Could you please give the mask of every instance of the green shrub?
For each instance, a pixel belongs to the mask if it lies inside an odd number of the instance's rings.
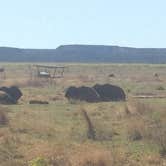
[[[164,90],[166,89],[162,86],[159,86],[159,88],[158,86],[156,90]]]
[[[45,161],[46,160],[40,157],[39,157],[35,159],[33,159],[33,160],[29,162],[29,166],[47,166],[47,162]]]

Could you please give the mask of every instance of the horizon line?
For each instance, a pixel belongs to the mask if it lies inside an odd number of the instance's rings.
[[[60,45],[55,48],[32,48],[28,47],[30,48],[26,47],[8,46],[0,46],[0,48],[4,48],[19,49],[27,49],[42,50],[54,50],[60,47],[65,46],[97,46],[112,47],[126,48],[141,49],[166,49],[166,47],[139,47],[127,46],[113,45],[98,44],[63,44],[61,45]]]

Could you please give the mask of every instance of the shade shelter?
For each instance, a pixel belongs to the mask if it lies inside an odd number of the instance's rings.
[[[37,75],[36,76],[40,78],[48,78],[52,79],[65,77],[64,76],[65,68],[67,67],[63,66],[58,66],[42,65],[33,65],[36,67],[36,71]]]

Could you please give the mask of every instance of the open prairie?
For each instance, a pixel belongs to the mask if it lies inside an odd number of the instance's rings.
[[[166,166],[166,65],[126,64],[59,64],[66,66],[63,78],[57,78],[52,81],[48,79],[34,77],[34,71],[28,63],[0,63],[5,69],[5,79],[0,77],[0,86],[8,86],[15,85],[19,87],[23,94],[17,105],[0,105],[0,166],[124,166]],[[107,83],[119,86],[125,91],[127,98],[126,102],[106,102],[90,103],[74,101],[70,102],[64,97],[66,89],[70,86],[92,86],[96,84],[104,84]],[[39,104],[29,104],[30,100],[46,101],[50,103],[45,105]]]

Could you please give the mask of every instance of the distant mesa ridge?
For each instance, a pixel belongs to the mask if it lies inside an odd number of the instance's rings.
[[[124,47],[114,46],[94,45],[62,45],[55,49],[23,49],[7,47],[0,47],[0,61],[3,62],[77,62],[88,63],[86,62],[93,63],[105,62],[108,63],[151,63],[155,64],[166,63],[166,48],[140,48]]]

